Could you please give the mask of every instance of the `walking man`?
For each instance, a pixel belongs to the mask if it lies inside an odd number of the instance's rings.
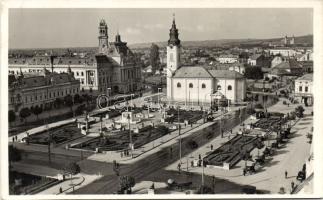
[[[178,166],[177,166],[179,174],[181,173],[181,163],[178,163]]]
[[[288,173],[286,169],[285,174],[285,179],[287,179]]]
[[[211,148],[211,152],[213,149],[213,145],[211,143],[211,147],[210,145]]]
[[[295,184],[292,180],[291,185],[291,190],[293,191]]]

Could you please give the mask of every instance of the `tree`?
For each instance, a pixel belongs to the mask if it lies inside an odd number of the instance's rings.
[[[73,97],[70,95],[68,95],[64,97],[64,104],[69,107],[70,107],[72,112],[73,112],[73,106],[74,102],[73,101]]]
[[[298,118],[302,118],[304,115],[304,108],[301,106],[299,106],[295,108],[295,113]]]
[[[71,180],[72,178],[72,176],[77,174],[81,172],[80,166],[76,163],[75,162],[71,162],[69,163],[65,166],[63,170],[64,170],[64,172],[71,175]]]
[[[9,167],[11,166],[12,162],[16,162],[21,160],[21,151],[12,145],[9,145]]]
[[[83,100],[79,94],[75,94],[74,97],[74,102],[77,103],[82,103]]]
[[[16,117],[15,112],[13,110],[9,110],[8,113],[8,118],[9,122],[11,122],[15,121]]]
[[[56,98],[54,102],[55,107],[58,108],[62,105],[63,102],[61,98]]]
[[[152,67],[153,74],[157,69],[160,70],[158,69],[159,63],[159,47],[155,44],[154,43],[151,45],[150,52],[150,64]]]
[[[263,73],[260,67],[249,67],[251,66],[245,68],[245,74],[244,74],[247,79],[254,79],[258,80],[259,79],[263,79]]]
[[[256,104],[255,107],[255,109],[263,109],[263,106],[260,104]]]
[[[128,194],[131,194],[131,188],[135,185],[135,181],[134,177],[130,176],[123,176],[119,178],[120,182],[120,192],[123,193],[125,192],[123,191],[127,191]]]
[[[19,116],[24,119],[24,120],[26,123],[25,119],[32,114],[31,113],[31,112],[29,108],[27,107],[23,108],[20,110]]]
[[[34,113],[37,117],[37,121],[38,119],[38,115],[42,113],[43,110],[42,107],[41,107],[37,105],[38,106],[36,106],[32,109],[33,115]]]

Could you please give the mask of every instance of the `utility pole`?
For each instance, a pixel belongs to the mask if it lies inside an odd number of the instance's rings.
[[[47,122],[46,127],[48,135],[48,160],[50,164],[51,162],[51,146],[50,148],[52,137],[49,131],[48,123]]]

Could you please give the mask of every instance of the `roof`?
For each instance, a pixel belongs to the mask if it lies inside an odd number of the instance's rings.
[[[281,63],[273,67],[274,70],[274,68],[277,69],[286,69],[297,68],[301,68],[301,66],[297,61],[293,59],[289,59],[288,61],[281,62]]]
[[[175,73],[174,77],[177,78],[212,78],[211,74],[203,67],[201,66],[186,66],[184,67],[180,67]]]
[[[310,74],[306,74],[301,77],[300,77],[296,80],[308,80],[313,81],[313,74],[312,73]]]
[[[221,58],[239,58],[239,56],[238,55],[226,54],[222,54],[218,57]]]
[[[257,60],[261,55],[262,57],[262,54],[255,54],[251,56],[248,58],[252,60]]]
[[[215,78],[221,78],[234,79],[238,79],[243,78],[245,77],[241,74],[235,71],[229,70],[209,70],[209,73]]]
[[[52,81],[56,84],[61,84],[68,83],[72,82],[77,81],[74,77],[73,75],[66,73],[61,73],[59,74],[55,72],[53,73],[49,73],[48,75],[40,74],[29,74],[27,73],[23,74],[23,77],[16,77],[16,81],[20,80],[20,87],[23,88],[28,88],[39,87],[43,86],[50,85]],[[13,80],[12,77],[11,80]]]

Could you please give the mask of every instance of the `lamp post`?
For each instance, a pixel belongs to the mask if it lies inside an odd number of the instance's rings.
[[[134,94],[130,94],[131,100],[131,106],[133,106],[133,101],[132,96],[133,98]]]
[[[179,149],[180,163],[182,163],[181,160],[182,156],[181,141],[180,125],[180,123],[179,118],[180,120],[179,115],[179,108],[181,107],[177,106],[178,116],[178,126],[179,140],[179,146],[180,148]],[[176,101],[175,106],[179,103],[181,102],[177,102]]]
[[[134,148],[132,141],[132,137],[130,123],[130,115],[129,113],[127,117],[128,121],[129,133],[129,145],[131,152],[131,156],[133,159],[133,148],[134,150],[133,146]]]
[[[110,96],[111,88],[107,88],[107,92],[108,100],[108,107],[110,103]]]
[[[46,127],[48,135],[48,160],[50,164],[51,162],[51,145],[50,147],[51,144],[52,136],[50,132],[49,131],[49,127],[47,122]]]
[[[160,97],[160,92],[159,91],[163,90],[161,89],[163,88],[158,88],[158,95],[157,94],[158,98],[158,103],[159,109],[160,111],[160,100],[159,95]]]

